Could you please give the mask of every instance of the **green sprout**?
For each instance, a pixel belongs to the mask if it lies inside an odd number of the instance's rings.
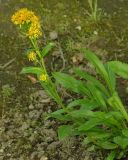
[[[90,12],[87,12],[88,15],[90,19],[96,22],[98,22],[101,18],[102,14],[102,10],[99,8],[98,7],[98,0],[88,0],[89,8],[90,8]]]

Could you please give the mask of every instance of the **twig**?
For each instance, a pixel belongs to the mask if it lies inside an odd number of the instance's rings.
[[[14,62],[16,58],[14,58],[12,59],[5,64],[4,65],[0,65],[0,69],[4,69],[10,65],[10,64]]]
[[[62,71],[65,69],[65,61],[64,54],[61,47],[60,43],[58,41],[59,51],[61,56],[62,62],[63,60],[62,68],[59,70]]]

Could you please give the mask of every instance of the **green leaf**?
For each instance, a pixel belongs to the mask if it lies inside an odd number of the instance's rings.
[[[116,155],[116,152],[115,151],[111,151],[111,152],[106,159],[107,160],[114,160]]]
[[[87,136],[83,141],[83,144],[87,144],[86,145],[92,142],[91,141]]]
[[[124,129],[122,132],[123,135],[127,137],[128,137],[128,129]]]
[[[127,138],[120,136],[116,136],[118,137],[114,137],[114,142],[119,145],[122,149],[125,149],[128,145],[128,138]]]
[[[116,79],[115,74],[111,68],[108,64],[105,64],[105,67],[109,77],[109,81],[111,84],[111,88],[113,89],[113,93],[115,91],[116,83]]]
[[[102,139],[111,137],[113,135],[110,133],[108,133],[104,131],[98,131],[100,132],[96,131],[88,131],[86,134],[87,136],[93,139]]]
[[[115,73],[123,78],[128,79],[128,64],[120,62],[121,61],[111,61],[109,62],[108,63],[109,67],[110,66],[114,73]]]
[[[89,146],[86,150],[87,150],[87,152],[95,153],[96,151],[96,146],[94,145]]]
[[[100,74],[103,79],[105,79],[105,80],[107,83],[108,85],[109,81],[109,80],[107,72],[103,64],[95,54],[89,50],[83,49],[84,54],[87,60],[91,62],[97,70],[99,74]]]
[[[92,97],[94,101],[95,100],[97,103],[98,105],[99,103],[99,105],[102,109],[103,110],[107,110],[106,102],[105,102],[104,98],[105,98],[101,91],[100,91],[90,82],[89,81],[87,86],[89,91],[90,91],[92,95],[91,99]]]
[[[60,109],[56,111],[49,114],[49,117],[52,117],[59,120],[64,121],[70,121],[72,119],[70,115],[65,114],[65,113],[64,109]]]
[[[79,118],[86,118],[86,119],[91,117],[92,118],[98,118],[96,119],[100,118],[98,119],[103,120],[105,119],[104,116],[105,118],[105,113],[104,112],[96,111],[94,112],[90,110],[86,109],[81,109],[81,108],[78,110],[74,110],[70,112],[70,114],[72,117]]]
[[[64,110],[62,109],[60,109],[56,111],[51,113],[50,116],[51,117],[55,118],[59,120],[65,120],[64,115],[63,116]]]
[[[83,118],[92,117],[94,113],[95,112],[89,111],[91,110],[87,110],[79,109],[81,110],[77,110],[70,112],[70,114],[71,116],[77,118]]]
[[[61,140],[72,135],[73,127],[70,125],[63,125],[61,126],[60,126],[58,130],[58,134],[59,140]]]
[[[98,145],[102,147],[104,149],[109,149],[107,150],[115,149],[119,146],[118,145],[107,141],[103,142],[99,142]]]
[[[50,97],[52,97],[55,101],[56,99],[56,90],[55,86],[54,86],[49,82],[51,81],[47,81],[47,83],[45,82],[40,81],[41,86],[43,87]]]
[[[103,121],[104,123],[105,124],[110,127],[112,128],[115,127],[121,129],[122,127],[120,122],[116,120],[112,114],[110,113],[112,112],[109,112],[105,114],[104,117]]]
[[[86,123],[81,125],[78,129],[80,131],[87,131],[96,126],[101,124],[101,120],[96,118],[91,118],[93,119],[88,120]]]
[[[88,90],[85,86],[85,84],[81,81],[77,80],[71,76],[67,74],[58,72],[54,72],[56,73],[53,73],[53,75],[57,82],[61,84],[61,85],[67,89],[68,89],[74,92],[83,94],[89,96],[90,96],[90,94]]]
[[[94,118],[99,118],[100,119],[101,118],[102,120],[105,114],[106,113],[98,111],[96,112],[97,111],[94,112],[90,110],[86,109],[82,109],[80,108],[79,110],[71,111],[70,114],[72,117],[79,118],[87,118],[85,119],[93,117]]]
[[[120,98],[121,97],[119,97],[117,92],[115,92],[108,100],[109,105],[115,110],[115,107],[117,111],[118,109],[120,112],[128,122],[128,114],[124,107]]]
[[[109,96],[109,94],[107,90],[102,83],[93,76],[89,75],[87,72],[83,71],[78,68],[75,68],[74,70],[76,74],[82,78],[86,79],[88,81],[92,82],[93,84],[94,85],[100,90],[107,96]]]
[[[83,110],[83,113],[80,114],[79,112],[80,116],[82,114],[82,115],[86,114],[87,118],[90,118],[90,120],[89,120],[84,124],[82,124],[79,128],[80,131],[87,131],[95,127],[95,126],[102,125],[108,126],[112,128],[117,128],[115,129],[119,128],[120,130],[121,126],[121,125],[111,114],[103,112],[98,111],[96,112],[88,112],[90,111],[86,112],[88,111],[84,112]],[[78,115],[78,113],[74,113],[74,115]]]
[[[98,104],[94,101],[93,101],[86,99],[78,99],[76,100],[75,100],[69,103],[67,107],[68,108],[79,106],[81,106],[81,109],[86,110],[91,110],[97,108]]]
[[[124,157],[125,157],[126,152],[125,151],[126,150],[122,151],[118,154],[117,159],[119,159],[119,160],[123,158]]]
[[[25,73],[38,74],[36,75],[41,74],[44,72],[42,68],[36,67],[25,67],[21,70],[20,74],[27,74]]]
[[[54,43],[49,43],[49,44],[45,46],[41,53],[41,57],[45,57],[49,52],[55,45]]]
[[[108,114],[112,115],[115,119],[120,120],[124,120],[125,119],[121,113],[117,111],[112,111],[108,113]]]

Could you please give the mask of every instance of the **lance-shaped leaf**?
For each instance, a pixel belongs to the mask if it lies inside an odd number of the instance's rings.
[[[86,110],[92,110],[98,107],[98,103],[97,105],[96,101],[85,99],[78,99],[76,100],[75,100],[69,103],[67,107],[69,108],[73,107],[74,109],[76,106],[80,106],[81,109]]]
[[[127,137],[128,137],[128,129],[124,129],[122,132],[123,135]]]
[[[110,138],[112,135],[112,133],[110,133],[106,131],[105,131],[102,129],[103,130],[95,131],[96,130],[92,131],[94,130],[86,132],[87,137],[89,137],[93,139],[94,140],[95,138],[95,140],[99,139],[103,140],[102,139],[106,138]]]
[[[115,151],[111,151],[107,158],[105,159],[108,160],[114,160],[116,155],[116,152]]]
[[[89,81],[87,86],[92,95],[93,101],[94,99],[97,103],[97,105],[98,103],[100,107],[101,105],[102,110],[107,110],[107,107],[104,95],[103,94],[100,90],[99,92],[99,89],[94,86],[91,82],[90,83]]]
[[[67,89],[68,89],[74,92],[83,94],[84,95],[90,96],[90,93],[86,86],[87,85],[82,82],[83,81],[77,80],[71,76],[67,74],[63,73],[56,72],[54,73],[53,74],[53,75],[57,82],[61,84],[61,85]]]
[[[100,75],[105,81],[108,86],[109,89],[112,93],[113,91],[113,87],[109,76],[106,69],[105,68],[104,64],[102,63],[96,55],[89,50],[83,49],[81,50],[83,51],[85,56],[87,60],[91,62],[91,64],[95,67],[97,71]]]
[[[108,81],[109,77],[108,79],[108,75],[107,72],[103,64],[96,55],[89,50],[83,49],[84,54],[87,60],[90,61],[97,70],[98,72],[102,77],[103,78],[107,81]]]
[[[58,132],[58,136],[60,140],[61,140],[72,135],[73,130],[73,126],[71,125],[63,125],[59,127]]]
[[[78,68],[75,68],[74,70],[76,74],[82,78],[84,78],[86,80],[91,82],[99,89],[107,96],[109,96],[109,94],[107,90],[102,83],[93,76],[88,74],[87,72],[83,71]]]
[[[101,124],[101,120],[96,118],[91,118],[93,119],[88,120],[86,123],[81,125],[78,129],[80,131],[87,131],[91,129],[96,126]]]
[[[55,45],[54,43],[49,43],[49,44],[44,47],[44,48],[41,52],[41,57],[42,57],[46,56],[49,52]]]
[[[98,145],[100,146],[104,149],[109,149],[107,150],[115,149],[119,146],[118,145],[110,142],[109,141],[103,142],[105,141],[101,142],[100,144],[100,141]]]
[[[121,61],[112,61],[108,62],[108,64],[111,68],[113,71],[113,72],[122,77],[126,79],[128,79],[128,64],[120,62]]]
[[[112,69],[108,64],[109,63],[105,64],[105,67],[109,77],[109,83],[110,83],[113,90],[113,94],[114,93],[116,86],[116,78],[115,74]]]
[[[26,73],[37,74],[38,75],[43,73],[44,72],[42,68],[36,67],[25,67],[21,70],[20,74],[28,74]]]
[[[118,137],[114,137],[114,142],[120,146],[121,146],[122,149],[125,149],[128,145],[128,138],[126,138],[122,136],[116,136]]]

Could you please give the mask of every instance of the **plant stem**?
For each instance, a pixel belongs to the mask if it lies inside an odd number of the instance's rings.
[[[48,77],[48,82],[50,83],[49,86],[50,87],[48,91],[52,97],[53,99],[54,97],[54,101],[55,100],[57,104],[61,106],[61,108],[63,108],[66,113],[69,113],[68,109],[64,106],[60,97],[56,89],[56,87],[49,76],[46,69],[43,57],[41,57],[41,54],[38,46],[37,41],[36,39],[30,39],[31,42],[34,48],[40,59],[40,62],[42,63],[39,63],[43,69],[45,73]]]

